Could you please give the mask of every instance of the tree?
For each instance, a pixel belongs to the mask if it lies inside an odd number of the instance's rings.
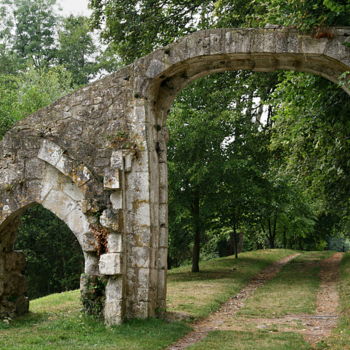
[[[345,219],[349,209],[348,204],[350,186],[348,153],[349,149],[348,137],[350,130],[350,126],[348,118],[350,107],[350,103],[348,95],[340,89],[335,88],[334,84],[315,76],[303,74],[286,73],[284,79],[280,84],[272,97],[276,112],[275,121],[271,146],[275,154],[282,159],[283,172],[293,177],[305,189],[309,196],[320,202],[318,212],[333,213]]]
[[[14,75],[0,75],[0,80],[6,84],[0,84],[0,136],[2,137],[7,130],[17,121],[36,111],[41,108],[46,106],[71,91],[71,74],[62,67],[55,67],[48,69],[36,69],[30,66],[27,71]]]
[[[74,235],[66,225],[53,214],[39,205],[27,209],[21,218],[16,244],[16,248],[25,252],[27,260],[27,273],[29,285],[29,296],[31,299],[57,292],[65,291],[75,289],[79,287],[80,274],[83,272],[83,256],[81,248],[77,240]]]
[[[87,84],[91,78],[95,77],[96,73],[99,71],[100,67],[94,55],[99,52],[94,42],[89,27],[89,22],[87,17],[80,16],[78,17],[71,16],[63,20],[63,28],[58,33],[58,44],[57,55],[58,63],[66,68],[72,74],[72,85],[79,86]]]
[[[2,0],[0,4],[3,12],[4,10],[11,18],[11,24],[15,33],[12,46],[17,55],[25,62],[30,60],[35,67],[47,66],[54,59],[56,49],[55,44],[55,40],[57,17],[55,13],[55,8],[56,0]]]
[[[92,20],[92,24],[93,28],[102,29],[102,37],[108,44],[112,43],[116,51],[125,63],[130,63],[135,59],[153,51],[157,47],[163,46],[178,38],[195,30],[208,27],[208,21],[212,21],[212,16],[209,15],[213,9],[213,1],[204,0],[172,0],[168,1],[156,0],[131,0],[112,1],[90,0],[89,5],[93,11]]]

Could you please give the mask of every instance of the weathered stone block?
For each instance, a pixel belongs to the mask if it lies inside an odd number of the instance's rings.
[[[121,150],[117,150],[119,151],[113,151],[111,156],[110,163],[111,168],[123,170],[124,169],[123,162],[123,151]]]
[[[86,252],[93,252],[97,250],[96,245],[96,239],[94,235],[91,231],[87,231],[89,232],[85,232],[81,235],[80,236],[80,242],[82,250]]]
[[[106,287],[105,293],[106,297],[106,301],[107,303],[115,300],[119,300],[118,301],[123,299],[123,278],[121,277],[110,277],[108,280]]]
[[[38,154],[38,158],[41,159],[54,166],[57,164],[63,153],[63,149],[59,146],[51,141],[47,140],[44,140],[42,144]]]
[[[90,231],[90,225],[80,207],[75,207],[68,215],[65,220],[65,221],[68,226],[75,234],[80,243],[81,242],[82,242],[84,234]]]
[[[111,169],[107,168],[106,170],[105,168],[104,181],[104,188],[109,189],[120,189],[121,184],[120,181],[120,174],[119,169]]]
[[[160,234],[159,243],[159,247],[168,247],[168,228],[164,225],[160,227]]]
[[[80,201],[84,200],[84,194],[78,186],[73,183],[68,182],[64,184],[63,185],[63,190],[65,194],[66,194],[75,201]]]
[[[63,154],[55,165],[56,170],[57,169],[64,174],[64,175],[69,176],[72,174],[74,168],[74,164],[72,159],[69,158],[64,155]]]
[[[107,249],[109,253],[121,253],[122,251],[122,236],[123,235],[119,234],[112,233],[108,235],[107,242]]]
[[[134,219],[136,224],[137,222],[137,225],[144,226],[149,226],[151,225],[150,216],[150,207],[149,203],[143,202],[135,201],[133,202],[134,212]]]
[[[69,196],[62,192],[57,190],[52,189],[47,195],[45,199],[42,203],[43,206],[51,211],[55,214],[62,220],[63,220],[73,211],[76,206],[76,202],[69,197]]]
[[[123,208],[123,201],[122,192],[120,191],[116,192],[113,192],[110,197],[110,200],[112,204],[112,206],[114,210],[118,210]]]
[[[118,231],[120,227],[119,223],[121,218],[119,217],[118,213],[113,211],[109,209],[105,209],[100,217],[100,223],[101,225],[114,231]]]
[[[114,301],[107,302],[105,303],[104,312],[104,316],[105,324],[108,326],[121,324],[123,320],[123,301],[117,300],[112,300]]]
[[[74,168],[72,178],[75,183],[79,186],[83,186],[93,178],[93,176],[91,172],[84,164],[80,164],[80,165]]]
[[[121,265],[122,263],[121,258],[121,254],[117,253],[105,253],[107,254],[102,254],[100,257],[99,266],[99,270],[102,275],[116,275],[121,274]]]
[[[132,166],[134,155],[132,153],[128,153],[125,155],[124,162],[124,168],[125,172],[129,172],[132,170]]]
[[[84,251],[84,258],[85,262],[84,273],[88,275],[94,276],[99,274],[99,260],[96,254],[97,253],[87,252]]]
[[[149,267],[150,263],[150,248],[146,247],[132,247],[132,253],[130,257],[131,259],[131,266],[136,267],[141,267],[145,268]]]
[[[153,78],[160,74],[161,72],[167,68],[166,64],[163,62],[156,59],[152,59],[150,63],[145,74],[149,78]]]
[[[167,248],[159,248],[158,251],[158,268],[162,270],[166,270],[167,268],[167,252],[168,252]]]

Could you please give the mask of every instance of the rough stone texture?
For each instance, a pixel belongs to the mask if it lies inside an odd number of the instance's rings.
[[[24,261],[17,253],[13,253],[18,218],[28,206],[38,203],[50,210],[68,225],[79,241],[85,256],[85,273],[81,281],[82,294],[88,309],[98,311],[102,302],[106,324],[116,324],[126,318],[155,316],[158,311],[165,309],[168,235],[167,208],[167,164],[166,145],[168,138],[166,117],[172,102],[180,90],[193,80],[210,73],[243,69],[258,71],[292,70],[315,73],[337,83],[340,75],[350,69],[350,48],[342,44],[350,41],[350,28],[331,28],[333,38],[318,39],[300,34],[293,29],[216,29],[197,32],[184,38],[143,58],[107,77],[73,93],[21,121],[6,134],[0,146],[0,318],[27,311],[26,286],[22,273]],[[105,289],[97,299],[87,289],[91,283],[99,283],[101,278],[107,281]],[[16,295],[11,294],[16,288]]]

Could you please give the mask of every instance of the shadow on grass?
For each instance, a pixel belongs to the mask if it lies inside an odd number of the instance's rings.
[[[23,316],[17,317],[16,319],[12,320],[8,323],[5,321],[0,322],[0,330],[10,329],[23,328],[34,326],[44,322],[48,320],[50,313],[46,312],[41,312],[37,313],[29,312],[29,313]]]
[[[258,269],[259,268],[263,268],[271,263],[271,261],[266,259],[258,259],[246,257],[242,257],[238,259],[231,258],[227,258],[224,260],[216,261],[214,268],[208,268],[205,262],[201,264],[204,265],[200,271],[201,272],[181,271],[174,271],[170,270],[168,276],[168,281],[179,282],[192,282],[198,280],[211,280],[220,279],[235,278],[241,274],[245,274],[246,273],[245,269],[254,266]]]

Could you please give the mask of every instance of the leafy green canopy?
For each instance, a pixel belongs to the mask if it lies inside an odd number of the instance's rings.
[[[348,0],[291,0],[287,1],[277,0],[175,0],[89,0],[89,6],[93,10],[92,21],[92,27],[102,29],[102,38],[118,53],[125,63],[130,63],[135,59],[149,53],[158,47],[167,45],[182,36],[198,30],[219,27],[262,27],[268,24],[280,25],[298,28],[302,30],[318,32],[327,27],[336,25],[341,26],[350,24],[350,6]]]
[[[29,291],[28,295],[31,299],[57,292],[65,291],[75,289],[79,287],[80,275],[83,270],[83,264],[84,260],[81,248],[75,236],[67,226],[53,214],[39,205],[37,205],[28,209],[21,218],[21,224],[19,228],[16,244],[16,249],[23,250],[26,255],[27,263],[27,271]]]

